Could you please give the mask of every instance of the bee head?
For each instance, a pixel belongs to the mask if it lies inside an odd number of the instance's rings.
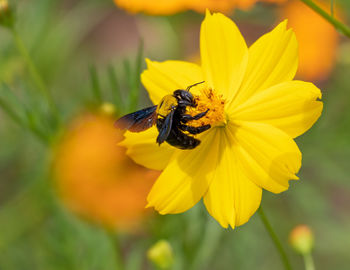
[[[179,89],[174,91],[173,96],[177,99],[178,103],[178,105],[183,106],[188,106],[195,107],[196,105],[196,103],[192,94],[186,90]]]

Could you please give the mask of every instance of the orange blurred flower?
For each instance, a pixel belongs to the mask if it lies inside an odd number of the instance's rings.
[[[126,230],[135,229],[149,211],[145,209],[147,195],[155,180],[160,172],[150,170],[135,164],[131,159],[126,156],[124,148],[116,145],[122,139],[122,135],[113,125],[114,120],[107,116],[87,114],[80,117],[74,122],[66,133],[63,140],[57,147],[54,165],[54,171],[59,194],[65,204],[73,211],[93,221],[114,229]]]
[[[260,0],[260,2],[273,3],[284,3],[288,1],[289,0]]]
[[[309,80],[321,80],[328,76],[332,69],[335,63],[336,53],[339,40],[339,35],[333,26],[318,14],[301,2],[299,1],[288,1],[281,11],[281,18],[288,18],[288,24],[294,31],[297,37],[299,44],[299,64],[298,75],[304,79]],[[327,6],[323,2],[315,1],[320,6],[327,10]]]
[[[282,2],[286,0],[146,0],[114,0],[115,4],[121,8],[133,13],[143,12],[152,15],[168,15],[187,10],[194,10],[198,12],[204,12],[207,8],[211,11],[219,11],[225,13],[229,12],[236,8],[243,9],[248,9],[252,7],[256,2]]]

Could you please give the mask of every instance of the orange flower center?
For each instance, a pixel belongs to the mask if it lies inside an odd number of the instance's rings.
[[[188,106],[187,113],[193,116],[203,112],[208,111],[205,116],[197,120],[188,121],[188,125],[196,127],[205,125],[209,124],[213,127],[214,126],[219,126],[224,125],[226,121],[225,122],[224,111],[225,99],[223,99],[222,95],[218,95],[213,89],[202,89],[199,95],[194,95],[195,100],[197,104],[197,108],[189,107]]]

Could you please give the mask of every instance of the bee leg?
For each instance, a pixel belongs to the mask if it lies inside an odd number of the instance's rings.
[[[178,126],[180,130],[189,132],[191,134],[195,135],[203,132],[209,129],[211,126],[209,123],[208,125],[204,125],[202,126],[196,127],[185,125],[180,125]]]
[[[188,123],[186,122],[193,120],[198,120],[206,115],[209,110],[208,108],[206,111],[193,116],[187,114],[183,114],[180,121],[184,123]]]

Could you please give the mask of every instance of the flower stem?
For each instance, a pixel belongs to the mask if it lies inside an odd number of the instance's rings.
[[[260,207],[258,211],[258,212],[261,219],[273,242],[280,255],[282,261],[286,270],[291,270],[292,268],[286,253],[285,252],[281,243],[273,229],[264,212],[261,206]]]
[[[305,270],[315,270],[314,262],[312,257],[311,253],[310,253],[303,255],[305,267]]]
[[[330,9],[332,18],[334,15],[334,4],[333,0],[331,0],[331,4]]]
[[[311,0],[299,0],[301,1],[308,6],[325,19],[331,24],[339,31],[346,36],[350,38],[350,28],[335,18],[332,14],[329,14],[315,3]]]
[[[18,33],[15,28],[16,27],[12,27],[11,30],[12,35],[14,40],[14,42],[18,50],[26,64],[33,81],[38,89],[45,97],[47,101],[53,115],[56,119],[57,120],[59,119],[57,109],[52,97],[52,96],[45,84],[36,67],[23,41]]]
[[[205,268],[205,266],[209,264],[213,257],[222,238],[223,231],[214,220],[209,219],[205,225],[205,230],[202,236],[202,240],[198,247],[192,263],[189,269],[193,270],[197,269],[201,269]]]
[[[118,270],[125,270],[125,267],[122,256],[122,250],[120,241],[119,237],[116,232],[107,230],[108,231],[106,231],[110,238],[112,244],[114,248],[115,260],[116,265]]]

